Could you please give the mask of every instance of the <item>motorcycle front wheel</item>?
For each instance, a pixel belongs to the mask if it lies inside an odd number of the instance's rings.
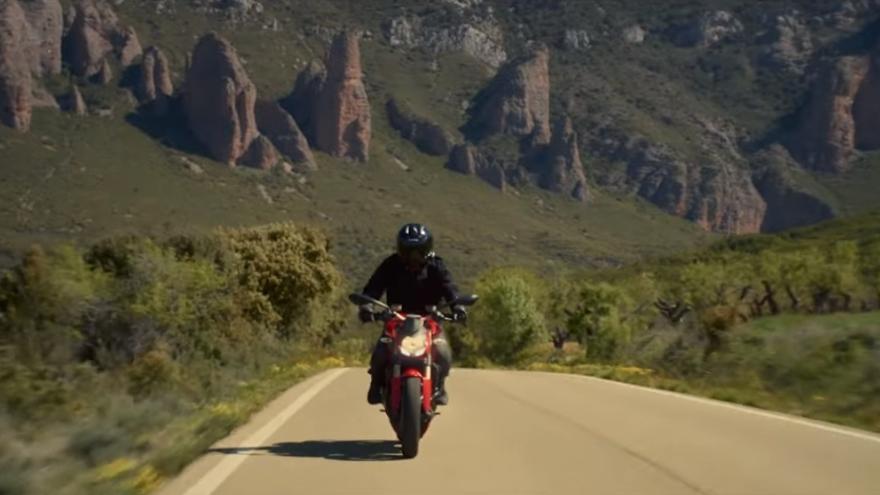
[[[407,377],[403,383],[400,426],[399,429],[399,438],[401,442],[403,455],[406,458],[413,458],[417,456],[421,434],[422,384],[420,379],[415,377]]]

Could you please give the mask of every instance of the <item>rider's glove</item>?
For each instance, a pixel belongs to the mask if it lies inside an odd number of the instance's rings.
[[[453,317],[454,321],[459,322],[465,322],[467,319],[467,309],[463,306],[458,305],[453,307]]]
[[[375,321],[375,315],[371,309],[367,306],[362,306],[359,308],[358,317],[362,323],[366,323]]]

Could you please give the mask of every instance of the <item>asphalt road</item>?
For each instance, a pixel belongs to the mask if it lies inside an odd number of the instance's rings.
[[[364,400],[368,377],[362,369],[328,371],[289,390],[160,491],[161,495],[360,494],[545,494],[634,495],[638,494],[821,495],[880,495],[880,435],[692,397],[578,376],[517,372],[454,370],[448,384],[451,400],[424,438],[417,459],[402,460],[386,417]]]

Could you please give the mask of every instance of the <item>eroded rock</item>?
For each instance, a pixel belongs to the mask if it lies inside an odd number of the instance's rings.
[[[496,134],[505,134],[521,138],[529,138],[536,144],[548,144],[550,139],[550,106],[549,49],[544,44],[537,44],[527,55],[512,62],[500,70],[488,87],[478,95],[476,104],[471,112],[471,118],[464,131],[471,137],[478,140]]]
[[[191,65],[187,74],[183,98],[190,129],[205,146],[214,158],[232,165],[237,163],[250,149],[252,144],[259,134],[254,113],[257,91],[244,69],[234,48],[224,39],[211,32],[199,40],[193,52]],[[266,146],[259,146],[248,158],[248,163],[263,163],[263,154],[258,153]]]
[[[387,113],[392,127],[400,133],[402,137],[414,143],[424,153],[436,156],[444,156],[449,154],[455,142],[454,138],[451,133],[447,131],[437,124],[425,118],[413,115],[392,97],[386,104]]]
[[[371,120],[370,107],[362,77],[358,37],[355,33],[345,32],[335,38],[328,53],[326,65],[328,74],[319,95],[316,112],[312,116],[314,124],[316,146],[330,155],[364,161],[368,159],[371,134]]]

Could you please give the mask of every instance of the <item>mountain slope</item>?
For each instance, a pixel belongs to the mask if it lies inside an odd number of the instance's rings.
[[[35,240],[85,239],[136,229],[161,234],[183,228],[258,223],[287,217],[319,224],[334,232],[346,265],[357,272],[387,251],[396,224],[418,218],[436,227],[453,262],[470,272],[498,260],[542,266],[614,263],[675,250],[708,237],[699,230],[739,233],[780,229],[879,207],[875,152],[856,152],[851,170],[831,175],[809,169],[786,151],[822,67],[844,55],[866,56],[875,40],[877,4],[868,0],[835,7],[823,2],[803,2],[719,0],[710,3],[679,0],[648,5],[629,1],[415,1],[241,2],[181,0],[120,3],[108,36],[121,44],[90,63],[98,73],[93,78],[34,74],[37,85],[62,98],[76,85],[93,115],[81,118],[37,109],[29,135],[1,129],[5,249],[17,249]],[[305,176],[225,167],[205,157],[211,155],[187,128],[185,112],[177,107],[162,118],[141,112],[123,87],[139,73],[138,59],[125,56],[135,32],[143,47],[157,45],[168,58],[174,88],[183,89],[191,52],[199,36],[213,30],[231,43],[261,100],[285,98],[308,63],[323,57],[334,34],[342,29],[359,30],[365,90],[370,103],[373,140],[367,165],[343,162],[316,152],[318,170]],[[502,67],[541,43],[549,47],[549,116],[545,125],[571,117],[573,142],[581,157],[590,201],[586,205],[543,190],[546,164],[528,136],[495,135],[477,144],[481,159],[503,172],[510,189],[503,195],[482,182],[445,170],[445,157],[426,156],[389,126],[385,104],[391,97],[462,144],[481,93],[497,74],[517,74]],[[689,226],[663,212],[697,223]]]

